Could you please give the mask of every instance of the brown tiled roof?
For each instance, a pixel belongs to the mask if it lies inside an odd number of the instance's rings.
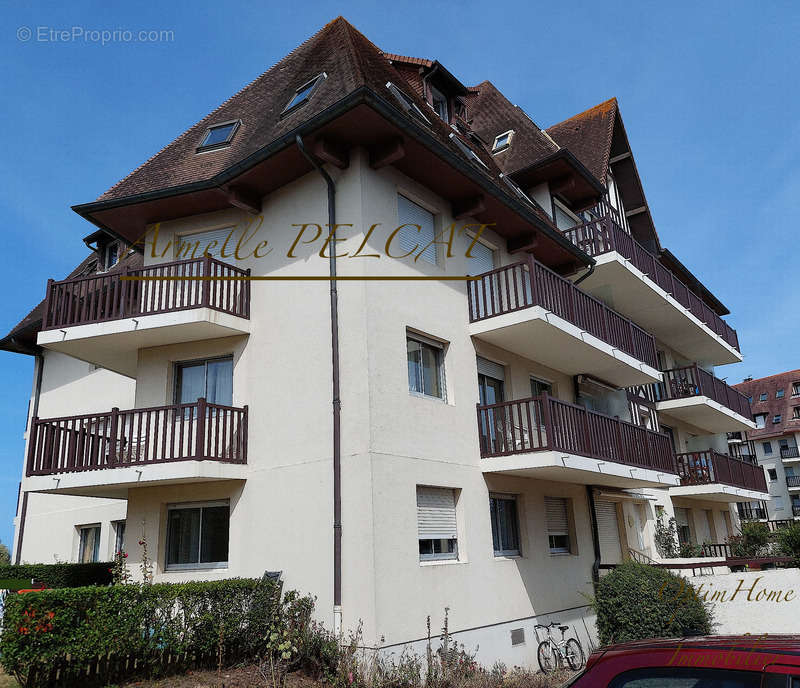
[[[559,145],[568,148],[597,178],[606,184],[606,175],[608,167],[615,119],[618,112],[618,104],[616,98],[612,98],[598,105],[550,127],[546,131]]]
[[[421,58],[405,56],[391,53],[384,53],[384,56],[389,60],[393,62],[399,62],[421,66],[428,68],[432,67],[434,63],[432,60]]]
[[[748,431],[748,438],[755,439],[780,436],[800,431],[800,419],[792,419],[793,407],[800,407],[800,396],[792,397],[792,384],[800,381],[800,368],[767,377],[746,381],[732,386],[748,397],[752,397],[751,410],[753,414],[767,413],[766,423],[763,429]],[[776,392],[781,389],[785,390],[783,398],[776,398]],[[781,415],[781,420],[778,424],[772,422],[775,415]],[[760,398],[762,393],[766,394],[766,400],[762,402]]]

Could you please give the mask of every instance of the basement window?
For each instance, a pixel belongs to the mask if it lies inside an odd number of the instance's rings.
[[[499,135],[495,138],[494,143],[492,149],[492,153],[497,153],[502,151],[509,147],[511,139],[513,134],[513,129]]]
[[[488,167],[479,156],[454,133],[450,133],[449,137],[467,158],[471,161],[477,163],[487,169]]]
[[[235,120],[212,126],[207,129],[203,138],[196,152],[215,150],[229,145],[241,124],[241,120]]]
[[[298,88],[282,112],[281,116],[288,114],[304,104],[309,100],[319,84],[327,78],[327,74],[323,72],[318,75]]]
[[[391,82],[387,82],[386,87],[394,96],[403,107],[407,113],[421,120],[427,124],[430,124],[430,120],[426,117],[417,105],[413,101],[413,100]]]

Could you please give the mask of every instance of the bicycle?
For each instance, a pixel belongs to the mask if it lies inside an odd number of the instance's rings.
[[[547,634],[547,638],[539,643],[537,651],[537,657],[541,671],[546,674],[552,673],[563,666],[565,662],[574,671],[580,670],[585,662],[585,656],[580,642],[575,638],[566,639],[565,634],[569,630],[569,626],[560,625],[558,621],[545,625],[537,624],[534,629],[543,629]],[[561,631],[561,641],[555,640],[551,634],[554,627]]]

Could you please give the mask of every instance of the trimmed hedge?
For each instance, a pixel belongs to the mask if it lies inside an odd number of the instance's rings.
[[[128,585],[51,590],[9,596],[6,601],[0,647],[1,666],[24,686],[47,686],[56,682],[71,685],[96,682],[102,684],[134,675],[155,676],[195,667],[225,665],[258,657],[266,646],[266,640],[280,615],[288,616],[286,600],[296,604],[288,610],[294,614],[298,608],[311,612],[314,601],[288,593],[281,604],[281,584],[270,580],[231,579],[218,581],[144,586]]]
[[[23,564],[19,565],[0,565],[0,579],[26,579],[29,584],[32,578],[43,583],[49,588],[72,588],[95,585],[110,585],[112,581],[111,568],[114,562],[96,562],[90,563]]]
[[[697,596],[694,588],[687,580],[663,568],[627,561],[600,579],[596,587],[593,606],[597,616],[597,629],[601,645],[645,639],[709,635],[712,630],[712,616],[710,608]]]

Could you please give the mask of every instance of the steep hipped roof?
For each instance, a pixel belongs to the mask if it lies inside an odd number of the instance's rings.
[[[793,419],[793,409],[800,406],[800,395],[792,396],[793,383],[800,383],[800,369],[798,369],[757,379],[749,380],[732,386],[747,397],[752,397],[751,410],[753,414],[767,414],[765,428],[754,430],[748,430],[748,438],[756,439],[781,436],[800,431],[800,419]],[[777,399],[776,394],[780,389],[784,390],[783,397]],[[778,423],[773,423],[773,419],[778,415],[782,416]],[[759,401],[762,394],[766,395],[766,401]]]

